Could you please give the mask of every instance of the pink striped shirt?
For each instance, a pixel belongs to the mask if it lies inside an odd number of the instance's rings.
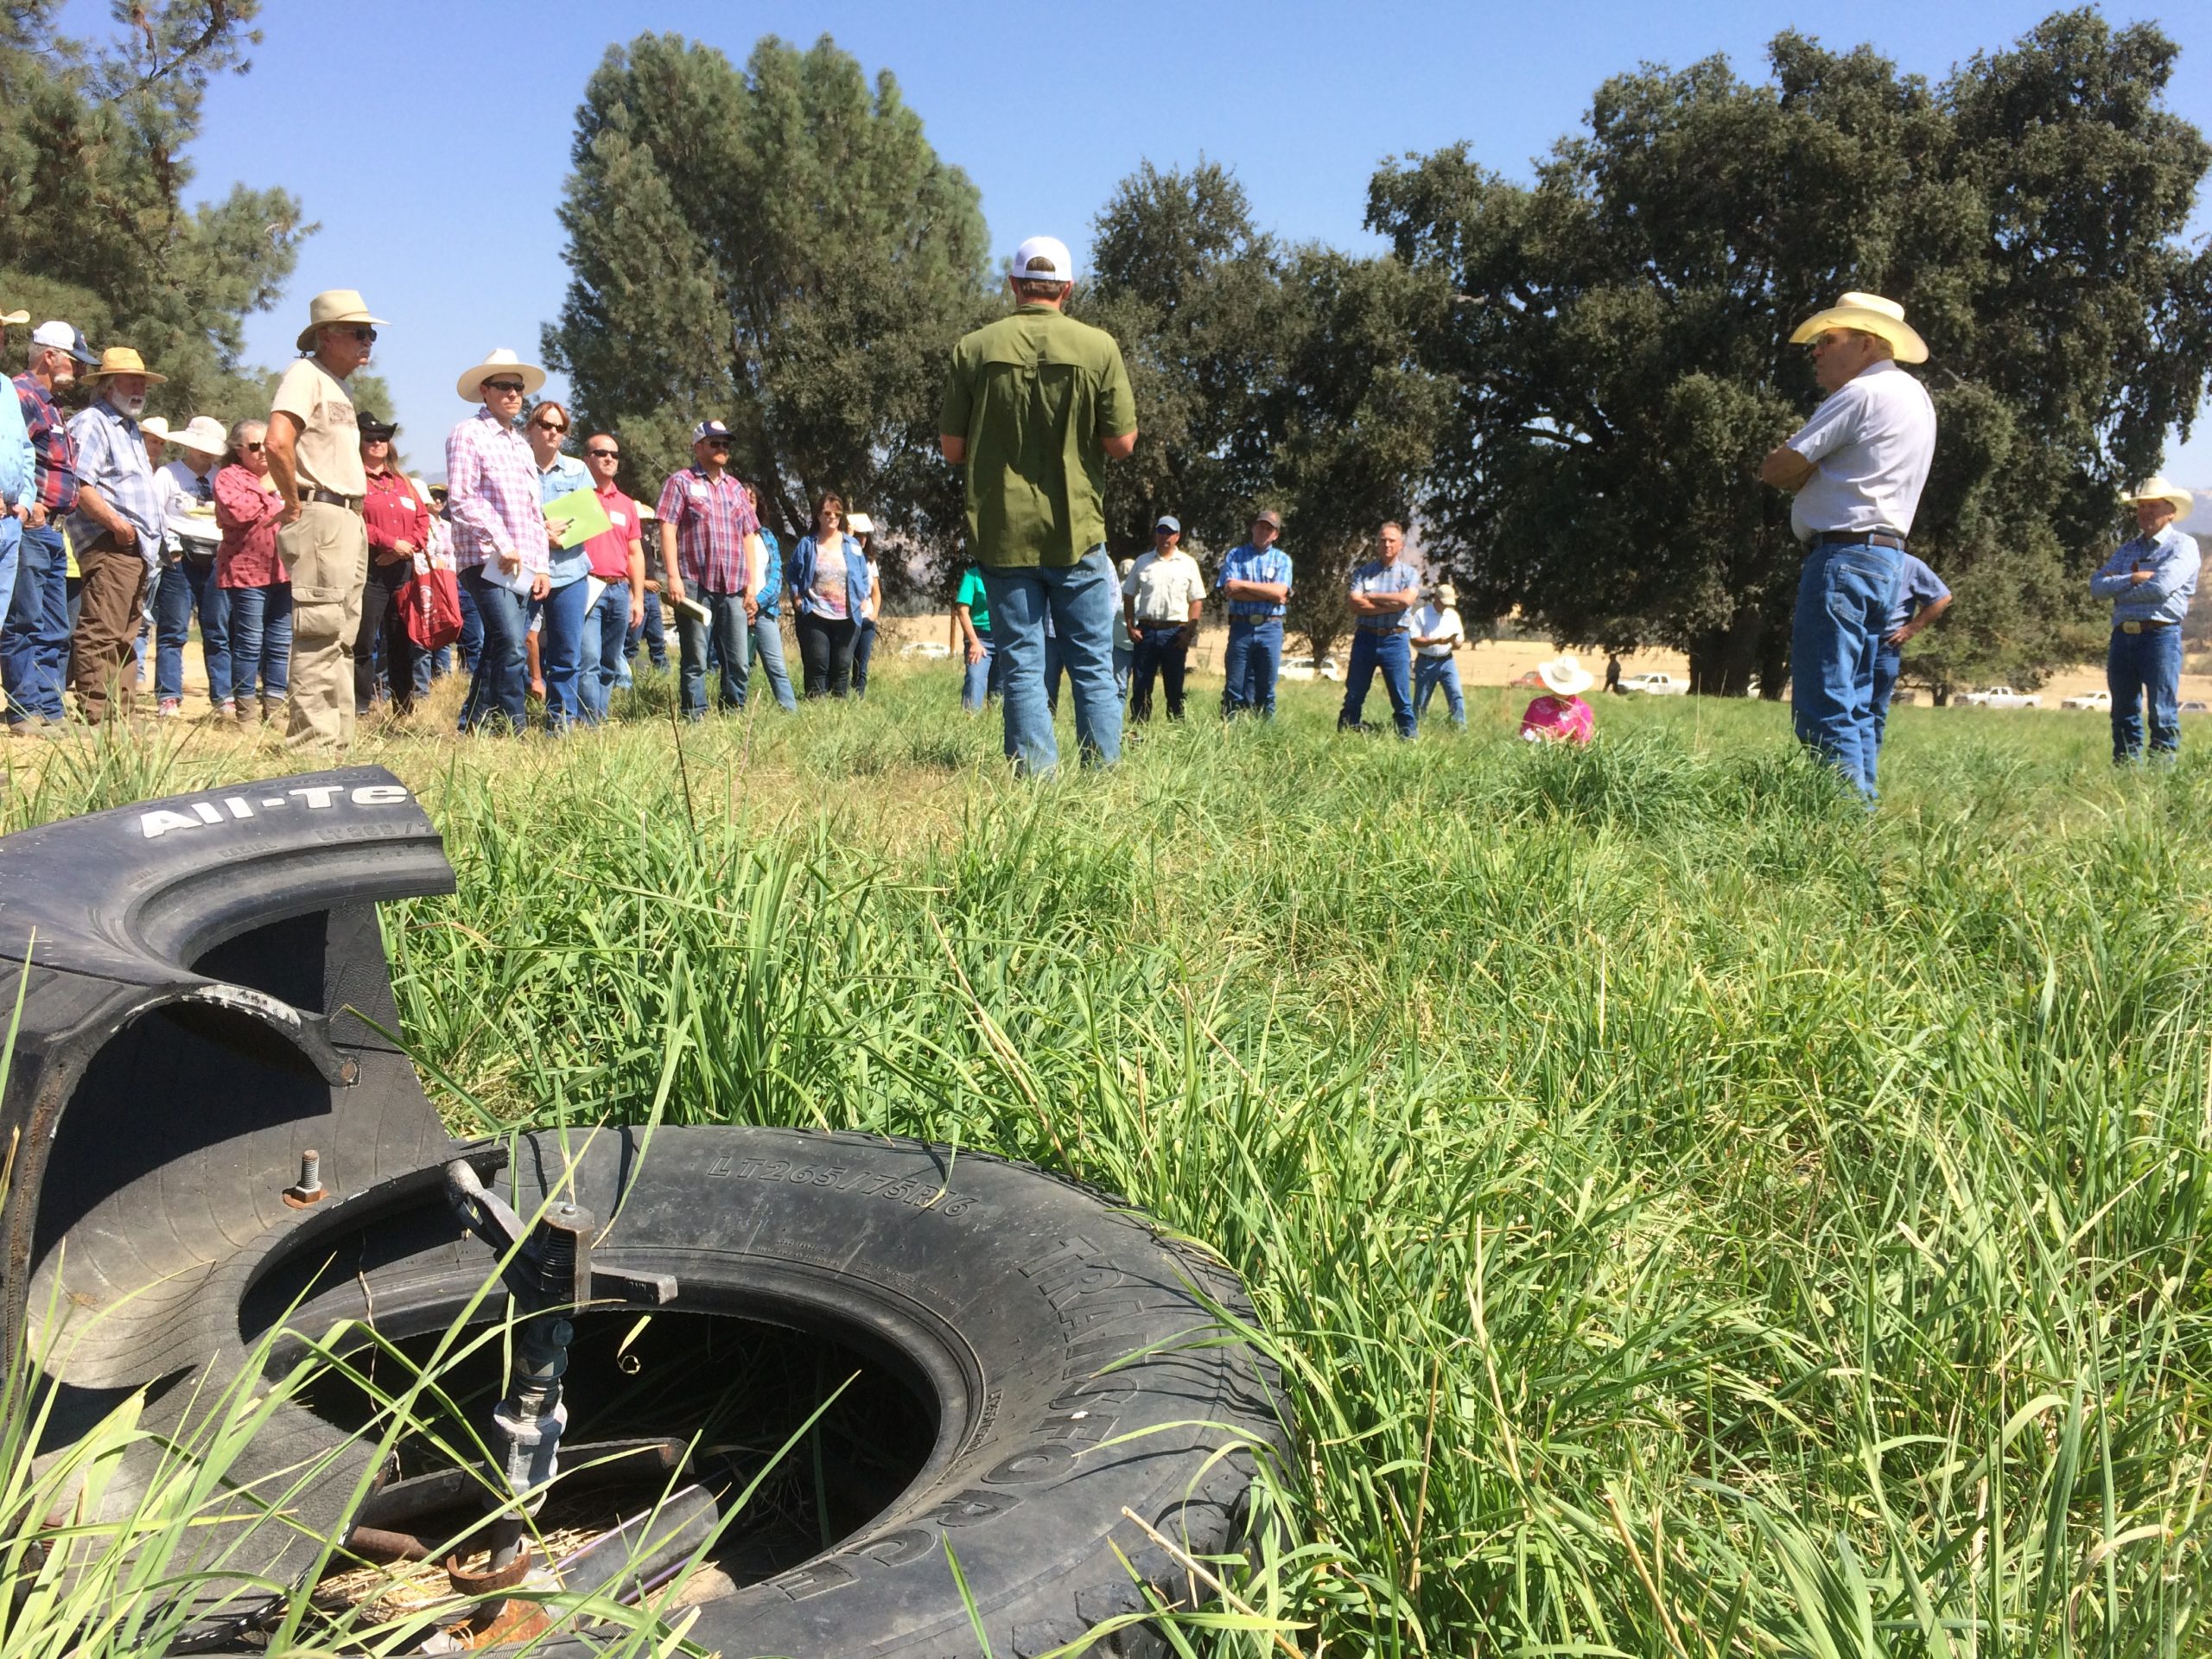
[[[548,569],[549,547],[539,495],[538,469],[526,439],[486,407],[455,426],[447,440],[448,508],[454,531],[454,557],[456,569],[479,568],[496,554],[519,554],[524,572],[540,573]]]
[[[1588,744],[1594,734],[1594,709],[1580,697],[1560,697],[1548,694],[1533,699],[1524,715],[1519,735],[1523,739]]]

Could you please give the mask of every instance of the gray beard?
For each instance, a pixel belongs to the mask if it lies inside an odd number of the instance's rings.
[[[147,401],[145,395],[142,394],[135,397],[127,397],[118,393],[111,393],[107,398],[112,407],[136,421],[142,414]]]

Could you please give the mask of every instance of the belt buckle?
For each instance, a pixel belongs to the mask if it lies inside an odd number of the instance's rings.
[[[2144,624],[2137,620],[2129,620],[2120,623],[2121,632],[2132,635],[2139,635],[2144,632]]]

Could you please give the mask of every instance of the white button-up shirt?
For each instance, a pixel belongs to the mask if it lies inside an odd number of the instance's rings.
[[[1139,557],[1122,587],[1123,595],[1132,601],[1138,622],[1181,626],[1187,624],[1192,607],[1203,602],[1206,588],[1200,569],[1191,556],[1179,548],[1165,557],[1152,550]]]
[[[1787,447],[1815,467],[1815,474],[1796,493],[1792,506],[1792,530],[1799,541],[1808,542],[1821,532],[1886,530],[1904,538],[1910,529],[1932,457],[1937,424],[1932,402],[1921,383],[1889,359],[1878,360],[1825,400],[1805,426],[1789,440]]]

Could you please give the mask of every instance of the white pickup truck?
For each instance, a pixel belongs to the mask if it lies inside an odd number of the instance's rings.
[[[2040,694],[2018,692],[2009,686],[1994,685],[1967,692],[1961,701],[1965,706],[2004,709],[2034,708],[2041,709]]]
[[[1687,696],[1688,685],[1681,679],[1663,672],[1646,672],[1626,677],[1618,683],[1621,693],[1659,696]]]

